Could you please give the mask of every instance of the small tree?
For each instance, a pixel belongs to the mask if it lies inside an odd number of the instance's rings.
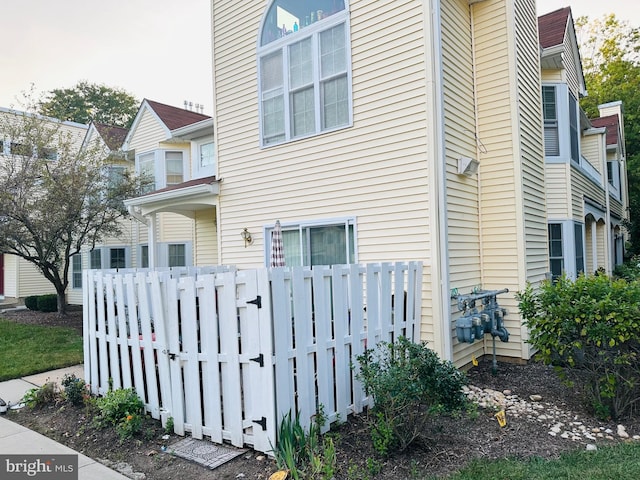
[[[121,219],[128,215],[122,200],[137,195],[141,187],[139,180],[127,173],[115,181],[106,174],[103,151],[97,146],[85,145],[81,148],[79,134],[71,132],[60,122],[31,113],[10,112],[0,117],[0,139],[11,142],[10,155],[0,155],[0,252],[20,257],[36,266],[43,276],[53,284],[57,294],[58,312],[62,315],[66,313],[66,292],[72,256],[80,252],[83,246],[93,247],[107,236],[118,236],[121,232]]]
[[[71,88],[55,89],[46,94],[46,98],[39,103],[38,110],[42,115],[83,124],[87,124],[92,121],[104,124],[128,128],[136,115],[139,105],[139,101],[123,89],[114,88],[103,85],[90,83],[86,81],[82,81]]]

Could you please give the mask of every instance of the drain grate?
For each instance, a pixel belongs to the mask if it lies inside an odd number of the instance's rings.
[[[169,446],[168,450],[174,455],[197,463],[209,469],[214,469],[227,462],[246,452],[247,450],[215,444],[210,441],[190,438],[185,438]]]

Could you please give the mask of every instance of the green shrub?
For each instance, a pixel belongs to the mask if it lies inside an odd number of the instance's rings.
[[[633,257],[621,265],[617,265],[613,273],[615,277],[620,279],[624,279],[628,281],[633,281],[640,280],[640,256],[633,256]]]
[[[98,415],[95,422],[100,426],[104,427],[110,425],[114,426],[117,432],[121,438],[127,438],[131,437],[140,431],[144,409],[144,403],[137,395],[133,388],[110,390],[105,396],[97,399],[96,404],[98,411]]]
[[[44,406],[55,402],[58,398],[58,390],[56,384],[53,382],[47,382],[40,387],[32,388],[26,392],[21,401],[29,408],[40,408]]]
[[[78,406],[83,405],[88,394],[87,390],[87,386],[84,380],[76,377],[75,374],[66,374],[62,379],[61,383],[64,388],[64,398],[72,404]]]
[[[466,382],[466,376],[449,362],[440,360],[437,355],[424,344],[414,343],[401,336],[395,343],[380,342],[375,349],[368,349],[356,359],[360,367],[356,377],[362,382],[367,394],[373,396],[374,404],[372,426],[372,439],[377,452],[385,456],[396,450],[401,451],[405,449],[424,432],[433,415],[443,412],[464,408],[467,402],[462,389]]]
[[[24,301],[26,308],[33,311],[37,311],[38,309],[37,302],[38,300],[38,296],[27,296],[29,297],[25,297]]]
[[[595,413],[603,418],[610,417],[617,418],[632,411],[635,405],[640,399],[640,289],[640,282],[628,282],[622,279],[614,280],[602,275],[590,276],[581,275],[575,282],[563,276],[554,282],[544,281],[536,291],[531,285],[517,294],[520,310],[530,331],[530,343],[539,350],[539,354],[546,363],[554,364],[565,376],[577,372],[583,374],[588,400]]]
[[[37,310],[44,312],[57,312],[57,294],[47,294],[45,295],[41,295],[37,297]]]
[[[309,431],[305,431],[300,422],[299,412],[293,417],[290,411],[285,415],[279,426],[277,434],[277,448],[272,448],[278,468],[287,470],[292,479],[296,480],[302,478],[333,478],[336,465],[335,445],[329,437],[320,444],[320,427],[327,421],[321,405],[319,410],[310,426]]]

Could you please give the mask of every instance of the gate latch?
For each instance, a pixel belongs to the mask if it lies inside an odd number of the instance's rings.
[[[256,423],[260,425],[263,431],[266,431],[267,429],[266,425],[267,419],[264,417],[263,417],[259,420],[253,420],[253,423]]]
[[[261,296],[259,295],[253,300],[246,301],[247,304],[252,304],[257,306],[258,309],[262,308]]]
[[[259,363],[260,367],[264,367],[264,356],[263,354],[259,354],[257,357],[249,359],[251,361],[253,361]]]

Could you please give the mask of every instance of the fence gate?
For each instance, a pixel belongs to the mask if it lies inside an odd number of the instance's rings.
[[[135,387],[153,418],[161,418],[164,425],[171,416],[176,434],[189,433],[198,440],[207,437],[218,443],[228,442],[236,446],[252,445],[256,450],[267,452],[275,442],[276,425],[274,391],[270,294],[267,270],[248,270],[174,278],[167,274],[155,272],[119,275],[86,270],[85,313],[85,374],[95,394],[105,394],[111,384],[115,388]]]

